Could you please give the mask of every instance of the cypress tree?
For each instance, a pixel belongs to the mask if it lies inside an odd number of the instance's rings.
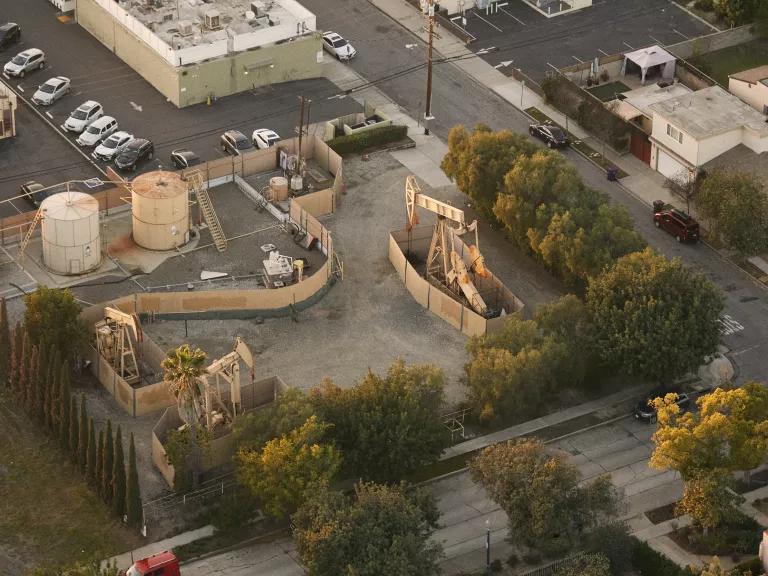
[[[37,417],[37,394],[39,371],[39,348],[35,345],[33,345],[28,359],[24,383],[24,405],[28,415],[32,418]]]
[[[100,430],[98,436],[96,448],[96,456],[94,477],[96,490],[98,494],[102,494],[102,482],[104,463],[104,430]]]
[[[38,347],[38,362],[35,373],[35,381],[33,409],[36,417],[41,424],[45,426],[45,406],[47,401],[48,391],[47,393],[48,384],[47,380],[50,358],[50,350],[47,344],[41,343]]]
[[[126,512],[128,524],[136,527],[140,526],[142,518],[142,506],[137,466],[134,436],[131,432],[129,450],[127,480],[126,495]]]
[[[70,431],[70,415],[71,395],[70,391],[68,366],[66,361],[61,364],[59,379],[59,386],[60,390],[59,399],[59,430],[59,439],[62,447],[66,452],[70,447],[69,439]]]
[[[113,472],[114,450],[113,434],[112,429],[111,420],[107,420],[107,425],[104,440],[103,457],[102,480],[102,486],[101,490],[103,499],[108,503],[111,503],[113,491]]]
[[[113,479],[113,487],[112,504],[113,510],[118,517],[122,520],[125,513],[126,495],[126,479],[123,450],[121,428],[118,424],[114,442]]]
[[[71,397],[70,402],[68,440],[67,445],[70,456],[75,464],[77,461],[77,456],[79,433],[79,423],[77,409],[77,400],[75,397]]]
[[[86,461],[86,477],[88,484],[95,487],[96,485],[96,460],[97,454],[96,441],[95,426],[93,418],[91,417],[88,422],[88,435]]]
[[[48,358],[48,364],[46,367],[46,377],[45,396],[43,408],[45,425],[47,430],[55,435],[56,412],[58,395],[60,393],[58,388],[60,355],[55,348],[51,348]]]
[[[85,474],[86,470],[88,437],[88,420],[86,403],[86,399],[84,395],[81,395],[80,411],[79,428],[78,426],[79,432],[77,444],[77,462],[80,469],[81,473]]]
[[[21,369],[21,361],[23,341],[23,329],[20,322],[17,322],[14,328],[11,345],[11,354],[9,370],[9,389],[15,394],[17,394],[19,376]]]
[[[0,298],[0,380],[7,385],[10,366],[11,340],[10,328],[6,302],[5,298]]]

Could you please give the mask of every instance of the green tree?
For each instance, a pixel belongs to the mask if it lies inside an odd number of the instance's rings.
[[[450,439],[441,417],[441,409],[444,404],[444,380],[442,371],[431,364],[407,366],[399,359],[392,364],[383,378],[369,371],[357,385],[350,389],[343,389],[327,381],[312,392],[312,398],[321,419],[333,425],[327,435],[343,453],[346,472],[366,480],[381,482],[398,481],[415,470],[438,459]]]
[[[441,546],[429,539],[436,526],[438,517],[437,508],[431,495],[422,490],[414,492],[407,490],[405,486],[390,486],[361,483],[356,486],[354,498],[348,498],[340,493],[315,492],[293,517],[295,542],[302,561],[311,576],[378,576],[383,574],[403,576],[437,576],[440,572],[438,562],[442,555]]]
[[[114,440],[114,451],[112,475],[113,480],[112,505],[113,511],[121,520],[124,516],[126,507],[126,476],[125,469],[121,427],[118,424]]]
[[[109,504],[111,503],[114,491],[114,441],[111,421],[108,418],[104,437],[103,460],[101,482],[101,490],[102,498]]]
[[[24,335],[25,331],[20,322],[17,322],[14,328],[11,344],[11,355],[9,369],[9,376],[8,378],[10,391],[18,398],[19,382],[22,370],[23,360],[23,351]]]
[[[507,131],[493,132],[485,125],[478,125],[471,134],[462,126],[456,126],[451,129],[448,139],[448,152],[441,163],[441,167],[446,175],[456,183],[457,187],[475,201],[484,212],[490,213],[497,195],[503,184],[505,175],[515,164],[519,158],[533,154],[538,148],[524,135]]]
[[[768,247],[768,197],[760,179],[751,173],[722,170],[715,170],[705,178],[699,188],[696,198],[696,205],[701,216],[708,220],[710,231],[715,238],[719,238],[727,242],[728,246],[742,255],[751,255],[763,253]]]
[[[511,537],[528,547],[540,549],[548,553],[561,552],[572,547],[580,536],[582,530],[588,530],[616,512],[616,498],[609,479],[604,477],[585,484],[580,484],[580,475],[577,469],[566,461],[562,454],[549,454],[540,440],[519,439],[487,447],[469,463],[472,479],[482,485],[490,496],[507,514]]]
[[[320,423],[314,415],[299,428],[268,442],[261,451],[240,449],[236,456],[237,475],[241,484],[249,489],[254,496],[261,502],[265,512],[274,518],[283,518],[298,508],[311,493],[328,485],[335,475],[341,463],[341,456],[336,448],[323,442],[329,425]]]
[[[235,432],[239,446],[254,450],[260,450],[270,440],[281,436],[301,426],[308,418],[314,414],[314,408],[310,399],[300,388],[290,388],[275,399],[275,401],[263,409],[245,414],[237,419],[235,423]]]
[[[202,400],[203,388],[200,378],[206,371],[206,354],[198,348],[193,350],[187,343],[175,349],[169,351],[166,358],[162,361],[163,377],[171,392],[177,399],[179,414],[185,423],[197,426],[203,413]]]
[[[612,576],[622,576],[632,571],[632,555],[636,540],[630,535],[628,525],[620,520],[596,526],[586,537],[585,550],[589,552],[602,554],[609,559]]]
[[[610,269],[588,283],[587,303],[597,333],[597,344],[604,361],[629,373],[668,382],[698,367],[704,357],[715,350],[720,338],[718,319],[723,307],[722,297],[717,289],[704,277],[685,268],[678,259],[669,260],[649,249],[620,258]]]
[[[126,495],[126,512],[128,524],[132,526],[139,527],[142,521],[142,505],[136,458],[135,442],[133,432],[130,437]]]
[[[56,347],[65,359],[72,360],[81,351],[87,339],[87,332],[79,317],[81,309],[70,290],[66,289],[53,289],[40,285],[34,293],[28,294],[24,298],[26,307],[25,311],[24,322],[33,343],[45,342]]]
[[[72,398],[71,395],[68,364],[65,360],[60,366],[59,381],[59,388],[60,390],[58,414],[59,412],[58,429],[58,435],[61,446],[66,452],[69,448],[69,438],[71,422],[70,421],[70,407]]]
[[[78,429],[79,433],[77,443],[77,462],[81,472],[85,475],[87,462],[88,440],[88,416],[85,396],[81,395],[80,409],[79,424]]]
[[[99,495],[103,494],[102,482],[104,471],[104,456],[105,436],[105,432],[103,429],[99,431],[96,447],[95,468],[94,474],[94,478],[96,486],[96,490]]]
[[[70,456],[74,463],[78,463],[78,458],[79,424],[77,404],[77,400],[74,396],[70,398],[69,421],[69,428],[67,436],[68,440],[67,445]]]
[[[738,517],[738,511],[737,506],[744,501],[743,497],[732,490],[732,479],[728,471],[720,469],[697,471],[694,476],[685,481],[683,496],[676,506],[676,514],[681,515],[688,514],[693,520],[695,524],[708,531]]]
[[[759,4],[757,9],[757,13],[755,21],[755,30],[758,35],[762,38],[768,38],[768,3],[763,2]]]
[[[716,14],[725,20],[728,25],[733,27],[752,22],[757,14],[757,8],[760,4],[762,0],[715,0],[714,5]]]
[[[182,493],[191,490],[197,483],[203,455],[210,446],[210,434],[203,426],[186,426],[180,430],[171,430],[167,433],[164,445],[168,462],[174,467],[173,487],[176,492]]]
[[[37,345],[32,345],[30,354],[27,359],[27,364],[23,382],[24,390],[23,389],[24,407],[29,417],[34,418],[37,414],[37,397],[40,361],[39,348]]]
[[[11,352],[12,344],[10,326],[5,298],[0,298],[0,381],[6,384],[8,383],[11,360]]]
[[[555,570],[554,576],[611,576],[612,573],[609,559],[605,556],[599,553],[593,553],[591,554],[586,554]]]
[[[88,484],[94,487],[96,486],[97,452],[95,425],[92,416],[88,421],[88,434],[86,460],[86,477]]]

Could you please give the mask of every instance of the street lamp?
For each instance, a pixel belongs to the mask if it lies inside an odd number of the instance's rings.
[[[491,562],[490,559],[490,537],[491,529],[490,531],[491,524],[489,519],[486,519],[485,523],[486,531],[486,574],[487,576],[491,574],[490,567]]]

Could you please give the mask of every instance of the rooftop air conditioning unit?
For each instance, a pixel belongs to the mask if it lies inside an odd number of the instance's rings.
[[[221,28],[220,19],[220,15],[218,10],[209,10],[205,12],[205,27],[210,30],[216,30]]]
[[[256,2],[251,2],[250,5],[250,9],[254,14],[254,15],[258,16],[260,11],[259,10],[258,3]]]
[[[194,28],[192,23],[188,20],[180,20],[178,24],[178,34],[183,37],[191,36],[194,32]]]

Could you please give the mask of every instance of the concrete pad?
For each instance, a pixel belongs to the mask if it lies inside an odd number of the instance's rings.
[[[451,185],[451,181],[447,178],[438,165],[421,150],[417,148],[397,151],[391,153],[392,156],[401,163],[418,177],[426,182],[430,187],[434,188]]]
[[[651,477],[640,480],[625,487],[625,492],[627,496],[631,496],[661,486],[668,484],[677,478],[676,473],[671,471],[667,471]]]

